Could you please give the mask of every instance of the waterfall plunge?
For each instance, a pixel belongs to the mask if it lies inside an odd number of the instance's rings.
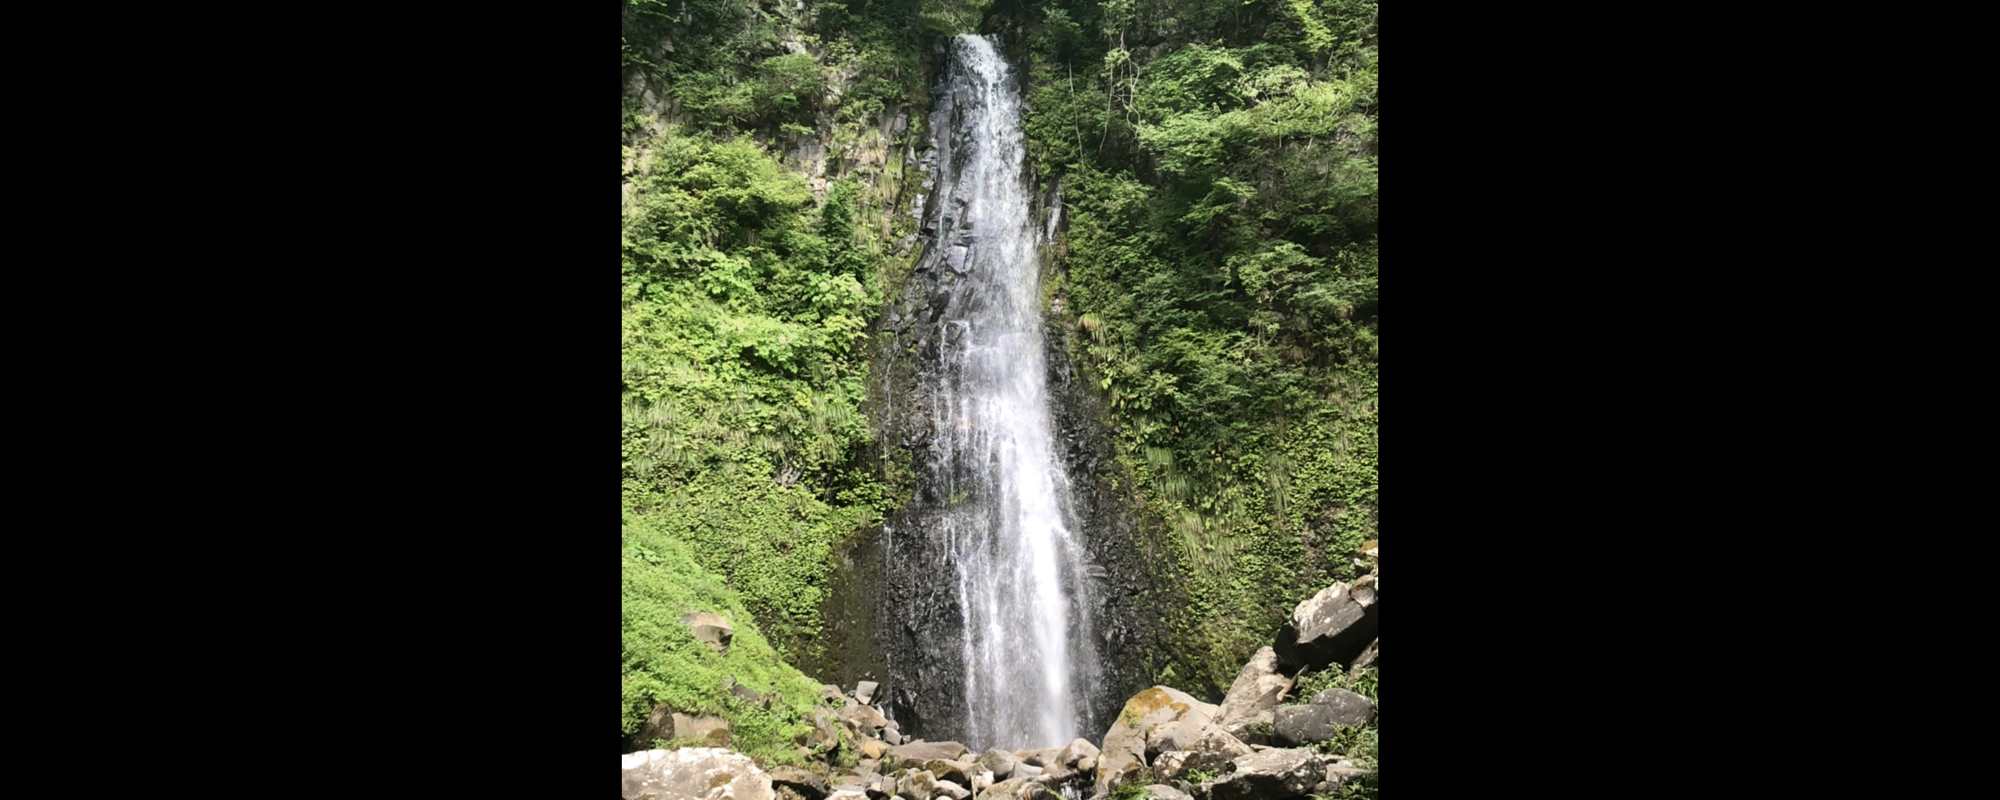
[[[935,397],[928,477],[946,505],[936,535],[950,554],[960,615],[966,743],[976,749],[1057,746],[1086,733],[1088,691],[1097,669],[1090,631],[1083,549],[1070,522],[1068,478],[1052,442],[1040,292],[1036,226],[1031,223],[1017,87],[1008,65],[986,38],[964,35],[953,39],[947,87],[932,123],[941,165],[927,225],[936,235],[920,269],[939,271],[940,287],[952,295],[936,324],[939,360],[921,370]]]

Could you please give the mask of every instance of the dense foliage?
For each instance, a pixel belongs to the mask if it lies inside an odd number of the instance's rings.
[[[806,721],[819,697],[819,684],[786,664],[761,634],[738,594],[697,562],[687,542],[654,527],[651,520],[628,518],[624,536],[622,579],[623,699],[626,734],[635,733],[657,703],[686,713],[724,716],[732,722],[733,746],[767,763],[797,762],[799,758],[790,742],[806,731]],[[735,634],[726,653],[718,653],[696,641],[688,627],[680,623],[684,614],[700,611],[716,612],[731,622]],[[769,705],[753,702],[725,689],[734,684],[771,699]]]
[[[1377,259],[1376,250],[1376,50],[1373,0],[1252,0],[1222,4],[1193,0],[1058,0],[1012,7],[1030,65],[1029,140],[1038,172],[1062,184],[1069,218],[1059,291],[1079,328],[1077,355],[1106,394],[1148,523],[1171,534],[1188,608],[1178,616],[1163,675],[1216,694],[1297,601],[1331,580],[1355,577],[1355,553],[1376,534]]]
[[[627,0],[626,207],[623,238],[623,497],[627,517],[624,606],[625,734],[635,734],[655,705],[724,716],[736,726],[737,747],[767,760],[789,760],[818,685],[791,665],[814,665],[824,651],[822,609],[838,545],[896,505],[895,490],[867,460],[873,437],[861,410],[866,384],[865,331],[899,262],[885,254],[883,217],[901,167],[875,123],[887,107],[922,96],[914,31],[889,21],[898,12],[914,16],[913,3],[816,4],[799,16],[788,3],[774,12],[741,0]],[[874,165],[816,187],[780,156],[799,143],[818,143],[833,159],[875,152]],[[737,626],[737,645],[724,660],[696,645],[678,619],[695,609],[722,612]],[[731,674],[758,692],[776,688],[781,699],[767,708],[742,702],[724,690]]]

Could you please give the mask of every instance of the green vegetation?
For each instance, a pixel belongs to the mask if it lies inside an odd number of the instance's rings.
[[[1017,10],[1029,44],[1029,145],[1039,173],[1062,179],[1070,224],[1061,254],[1066,302],[1078,332],[1075,356],[1106,395],[1146,522],[1171,544],[1188,607],[1176,616],[1165,667],[1214,696],[1303,596],[1333,580],[1356,577],[1352,558],[1376,529],[1377,306],[1374,3],[1367,0],[1253,0],[1223,4],[1184,0],[1058,0]]]
[[[883,303],[885,284],[908,269],[883,246],[911,223],[892,223],[903,164],[878,122],[888,110],[923,99],[917,32],[896,18],[915,19],[915,3],[819,3],[802,13],[783,3],[773,11],[743,0],[627,0],[625,25],[627,202],[622,247],[622,494],[626,516],[623,731],[635,735],[656,703],[730,719],[738,748],[771,763],[797,760],[794,738],[805,732],[820,684],[792,665],[812,669],[824,660],[822,608],[839,546],[899,503],[895,474],[871,460],[874,439],[861,409],[867,382],[866,328]],[[678,619],[696,609],[723,613],[737,627],[736,643],[725,657],[699,646]],[[820,192],[777,156],[802,137],[822,139],[833,179]],[[755,692],[777,692],[769,707],[745,702],[725,690],[731,677]]]
[[[805,732],[811,709],[819,695],[819,684],[783,662],[765,639],[736,592],[698,564],[687,545],[643,520],[628,517],[624,531],[622,637],[624,733],[636,735],[656,703],[664,703],[685,713],[722,715],[732,721],[734,747],[770,764],[798,761],[792,738]],[[727,654],[719,654],[695,640],[681,616],[696,611],[714,611],[730,621],[735,632]],[[771,700],[769,708],[743,699],[725,690],[731,680]]]
[[[1368,698],[1372,702],[1378,701],[1377,690],[1377,667],[1365,667],[1351,675],[1337,667],[1325,670],[1304,672],[1297,677],[1297,682],[1288,698],[1289,703],[1308,703],[1312,697],[1328,689],[1337,688],[1354,692]]]

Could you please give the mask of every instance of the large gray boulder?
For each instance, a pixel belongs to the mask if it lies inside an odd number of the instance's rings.
[[[1325,778],[1322,759],[1310,749],[1271,748],[1233,759],[1231,771],[1203,783],[1196,793],[1214,800],[1279,800],[1308,796]]]
[[[770,777],[745,755],[721,748],[682,748],[674,750],[657,749],[624,754],[621,794],[622,800],[778,800]]]
[[[1213,722],[1190,717],[1161,724],[1150,730],[1146,738],[1146,751],[1149,756],[1161,752],[1173,750],[1204,751],[1221,751],[1229,753],[1231,757],[1250,752],[1250,748]]]
[[[1303,668],[1321,668],[1333,663],[1349,664],[1376,635],[1378,625],[1376,580],[1369,575],[1351,585],[1337,582],[1299,604],[1278,634],[1274,647],[1281,670],[1294,673]]]
[[[951,741],[933,742],[925,741],[912,741],[890,747],[888,757],[898,764],[909,762],[922,763],[934,759],[956,760],[969,751],[962,743]]]
[[[949,780],[962,786],[970,783],[970,774],[976,770],[972,761],[948,759],[931,759],[924,763],[923,768],[929,771],[939,780]]]
[[[879,688],[879,683],[874,681],[859,681],[856,686],[854,697],[862,703],[867,704],[872,703],[873,696]]]
[[[1164,784],[1149,784],[1144,787],[1145,795],[1152,800],[1193,800],[1192,796],[1172,786]]]
[[[1267,646],[1258,650],[1242,668],[1229,689],[1220,707],[1220,723],[1227,729],[1237,724],[1253,722],[1262,712],[1269,712],[1279,705],[1282,695],[1292,687],[1293,681],[1280,672],[1276,651],[1273,647]]]
[[[981,767],[991,772],[995,780],[1005,780],[1011,776],[1018,760],[1014,755],[1004,750],[993,749],[985,752],[976,759],[976,763]]]
[[[1191,721],[1195,728],[1212,724],[1219,714],[1219,707],[1199,700],[1171,687],[1155,686],[1138,693],[1128,700],[1120,714],[1103,738],[1102,751],[1098,758],[1093,794],[1107,794],[1130,775],[1145,768],[1149,737],[1154,728],[1162,725]]]
[[[970,790],[953,781],[940,779],[935,784],[935,789],[938,795],[947,796],[955,800],[966,800],[972,795]]]
[[[1303,745],[1331,738],[1339,729],[1365,725],[1375,715],[1375,707],[1366,697],[1350,691],[1335,688],[1326,690],[1316,695],[1310,703],[1280,707],[1276,712],[1273,735],[1278,741],[1293,745]]]
[[[838,712],[839,717],[856,736],[873,736],[888,724],[886,717],[873,707],[857,703],[844,708]]]
[[[1096,757],[1100,755],[1100,749],[1083,738],[1076,738],[1063,748],[1056,757],[1058,762],[1068,767],[1076,767],[1086,758]]]

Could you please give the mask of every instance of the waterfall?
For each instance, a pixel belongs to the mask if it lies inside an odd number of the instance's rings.
[[[937,158],[936,184],[926,219],[927,249],[917,268],[931,291],[930,332],[936,354],[917,367],[919,384],[927,394],[930,432],[919,479],[928,482],[928,529],[900,534],[925,537],[950,568],[950,597],[958,614],[957,642],[932,637],[929,647],[957,647],[958,685],[915,686],[914,693],[958,691],[963,716],[952,725],[974,749],[1056,746],[1085,735],[1097,660],[1090,622],[1085,553],[1070,506],[1068,478],[1053,441],[1039,278],[1038,227],[1031,220],[1016,77],[990,40],[963,34],[952,41],[947,75],[939,93],[931,127]]]

